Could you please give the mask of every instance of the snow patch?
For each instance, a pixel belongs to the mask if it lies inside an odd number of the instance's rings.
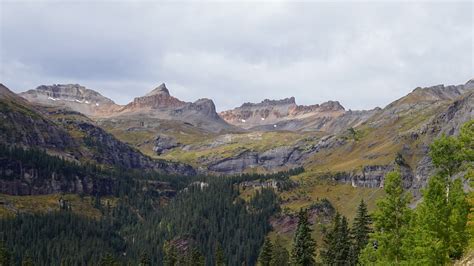
[[[57,101],[58,99],[50,97],[47,98],[50,100]]]
[[[262,117],[261,120],[264,121],[266,119]]]
[[[278,126],[276,124],[272,126],[275,128]]]
[[[242,119],[241,122],[244,123],[247,121],[244,119]]]

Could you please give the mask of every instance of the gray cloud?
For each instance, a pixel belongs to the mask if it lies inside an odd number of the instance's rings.
[[[179,98],[190,101],[205,97],[214,99],[219,110],[231,108],[246,102],[257,102],[267,98],[296,97],[298,104],[312,104],[330,100],[338,100],[348,109],[366,109],[384,105],[404,95],[417,86],[462,83],[473,77],[473,2],[422,2],[418,3],[400,2],[377,3],[349,2],[252,3],[246,2],[219,3],[126,1],[82,2],[37,1],[33,2],[4,2],[0,2],[0,80],[15,91],[30,89],[42,84],[63,83],[79,83],[98,91],[120,103],[125,103],[137,96],[143,95],[161,82],[166,82],[172,93]]]

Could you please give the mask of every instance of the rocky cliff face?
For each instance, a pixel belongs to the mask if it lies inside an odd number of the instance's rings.
[[[325,121],[329,121],[344,114],[344,109],[337,101],[331,101],[321,104],[306,106],[296,104],[294,97],[281,100],[265,100],[260,103],[246,103],[239,107],[232,110],[224,111],[219,114],[223,119],[229,123],[246,129],[257,130],[299,130],[308,126],[308,123],[314,122],[314,120]]]

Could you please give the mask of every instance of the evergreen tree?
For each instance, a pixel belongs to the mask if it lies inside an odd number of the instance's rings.
[[[351,260],[351,249],[350,230],[349,230],[347,218],[344,216],[342,216],[340,227],[336,236],[337,236],[336,255],[336,265],[346,265],[350,264]]]
[[[341,221],[341,217],[339,213],[337,212],[333,220],[333,222],[332,227],[327,230],[324,236],[323,243],[323,247],[320,252],[320,255],[322,260],[325,265],[331,265],[335,264],[336,251],[337,241],[337,234],[340,227]]]
[[[309,223],[307,210],[301,209],[298,216],[299,219],[297,228],[294,237],[293,243],[293,247],[291,255],[292,264],[297,265],[302,265],[306,266],[315,264],[314,254],[315,255],[316,244],[311,235],[312,230]]]
[[[289,265],[289,254],[287,250],[282,243],[281,239],[278,235],[274,243],[272,259],[270,265],[275,266],[285,266]]]
[[[362,249],[366,247],[369,241],[369,235],[372,231],[371,226],[372,221],[370,216],[368,212],[366,203],[362,199],[357,210],[356,216],[354,220],[352,228],[353,246],[351,252],[352,260],[353,264],[357,264],[359,255]]]
[[[324,264],[329,265],[347,265],[351,264],[351,245],[350,236],[347,219],[343,216],[337,213],[334,219],[332,228],[326,233],[324,240],[324,247],[320,253]]]
[[[118,265],[118,264],[114,257],[109,253],[108,253],[101,259],[100,264],[102,266],[113,266]]]
[[[151,266],[151,261],[148,254],[145,252],[144,254],[143,252],[140,258],[140,264],[138,265],[143,266]]]
[[[0,266],[6,266],[10,265],[11,260],[11,256],[10,253],[6,247],[4,242],[2,240],[0,243]]]
[[[32,266],[34,265],[33,261],[31,257],[27,255],[22,261],[22,266]]]
[[[408,206],[411,197],[403,191],[402,180],[399,172],[391,172],[386,175],[384,183],[385,197],[377,202],[378,209],[374,215],[374,222],[375,232],[371,235],[372,243],[365,248],[360,257],[362,264],[371,264],[375,263],[384,264],[400,264],[404,257],[402,245],[407,235],[407,226],[410,221],[411,212]]]
[[[164,257],[163,264],[166,266],[173,266],[177,265],[178,260],[178,256],[177,251],[175,246],[173,245],[168,241],[166,241],[163,246]]]
[[[271,263],[273,252],[273,246],[271,241],[268,236],[265,239],[262,247],[260,253],[258,260],[261,266],[267,266],[271,265]]]
[[[205,258],[197,248],[193,248],[189,253],[188,255],[189,259],[187,263],[187,265],[200,266],[204,266],[205,264]]]
[[[225,260],[224,252],[220,245],[218,244],[215,251],[215,265],[218,266],[224,266],[226,265]]]

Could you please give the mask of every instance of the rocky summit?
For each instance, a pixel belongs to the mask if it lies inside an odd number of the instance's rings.
[[[31,90],[21,93],[20,96],[31,102],[41,104],[52,106],[59,106],[71,109],[93,117],[100,116],[107,114],[113,113],[118,106],[110,99],[93,90],[85,88],[85,87],[78,84],[56,84],[52,85],[43,85]]]
[[[294,97],[278,100],[265,100],[259,103],[246,103],[239,107],[232,110],[224,111],[219,114],[226,122],[245,129],[270,131],[279,130],[290,130],[295,131],[299,130],[314,131],[323,131],[332,132],[336,130],[334,123],[336,121],[347,113],[342,105],[336,101],[330,101],[320,104],[311,105],[307,106],[303,105],[297,105]],[[354,113],[350,112],[352,119],[345,118],[340,120],[345,125],[338,127],[348,127],[356,124],[366,117],[365,113],[358,112]]]

